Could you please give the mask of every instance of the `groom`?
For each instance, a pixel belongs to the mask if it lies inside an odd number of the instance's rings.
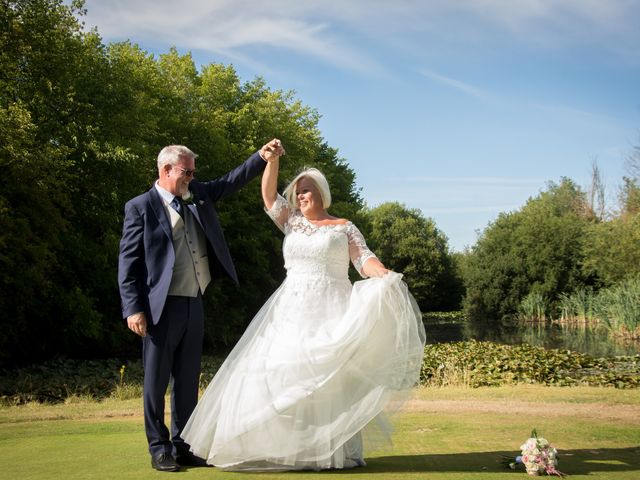
[[[181,439],[181,432],[197,403],[204,324],[202,295],[212,278],[225,275],[238,284],[237,275],[213,204],[239,189],[263,171],[269,158],[285,153],[278,139],[273,139],[236,168],[215,180],[204,182],[194,181],[196,154],[185,146],[173,145],[163,148],[157,157],[158,179],[150,190],[126,203],[122,238],[120,244],[118,278],[123,314],[130,329],[143,338],[144,385],[143,390],[145,429],[148,441],[152,467],[161,471],[179,471],[180,465],[203,466],[205,462],[189,452],[189,446]],[[171,377],[173,381],[171,395],[171,436],[164,422],[165,393]]]

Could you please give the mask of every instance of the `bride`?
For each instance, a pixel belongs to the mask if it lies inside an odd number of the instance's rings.
[[[418,381],[425,339],[420,312],[399,274],[389,271],[367,247],[363,236],[353,223],[330,215],[327,210],[331,203],[330,190],[324,175],[314,167],[302,171],[279,196],[276,191],[281,149],[261,152],[268,162],[262,180],[262,194],[267,213],[285,234],[283,248],[287,278],[259,311],[206,390],[182,433],[192,452],[210,464],[229,470],[283,470],[349,468],[364,465],[362,432],[389,433],[382,413]],[[351,284],[348,278],[349,259],[362,276],[372,278]]]

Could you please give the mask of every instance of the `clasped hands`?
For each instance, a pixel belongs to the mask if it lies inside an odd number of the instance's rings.
[[[286,155],[285,149],[284,149],[280,140],[275,138],[263,146],[262,146],[259,152],[262,157],[265,161],[270,162],[278,160],[280,156]]]

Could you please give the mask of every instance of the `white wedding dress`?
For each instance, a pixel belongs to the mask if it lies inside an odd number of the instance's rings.
[[[357,228],[351,223],[318,227],[307,221],[298,210],[291,210],[283,197],[279,197],[268,214],[285,233],[283,249],[287,274],[285,280],[259,311],[204,393],[181,435],[194,453],[211,464],[228,470],[310,469],[343,468],[364,465],[362,431],[388,435],[389,428],[382,414],[417,383],[421,366],[425,337],[420,311],[399,274],[391,272],[383,277],[359,281],[352,286],[348,278],[349,259],[360,272],[365,261],[373,256]]]

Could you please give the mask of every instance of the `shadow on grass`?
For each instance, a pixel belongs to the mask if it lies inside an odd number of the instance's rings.
[[[501,463],[502,455],[516,456],[515,452],[495,451],[493,452],[479,452],[448,454],[405,455],[397,456],[373,457],[367,459],[367,468],[350,470],[350,474],[365,474],[388,472],[473,472],[484,471],[496,473],[502,472],[507,473],[513,472]],[[625,448],[580,449],[559,451],[559,470],[570,475],[587,474],[599,472],[613,472],[640,471],[640,446]],[[524,472],[524,467],[519,464],[518,469]]]

